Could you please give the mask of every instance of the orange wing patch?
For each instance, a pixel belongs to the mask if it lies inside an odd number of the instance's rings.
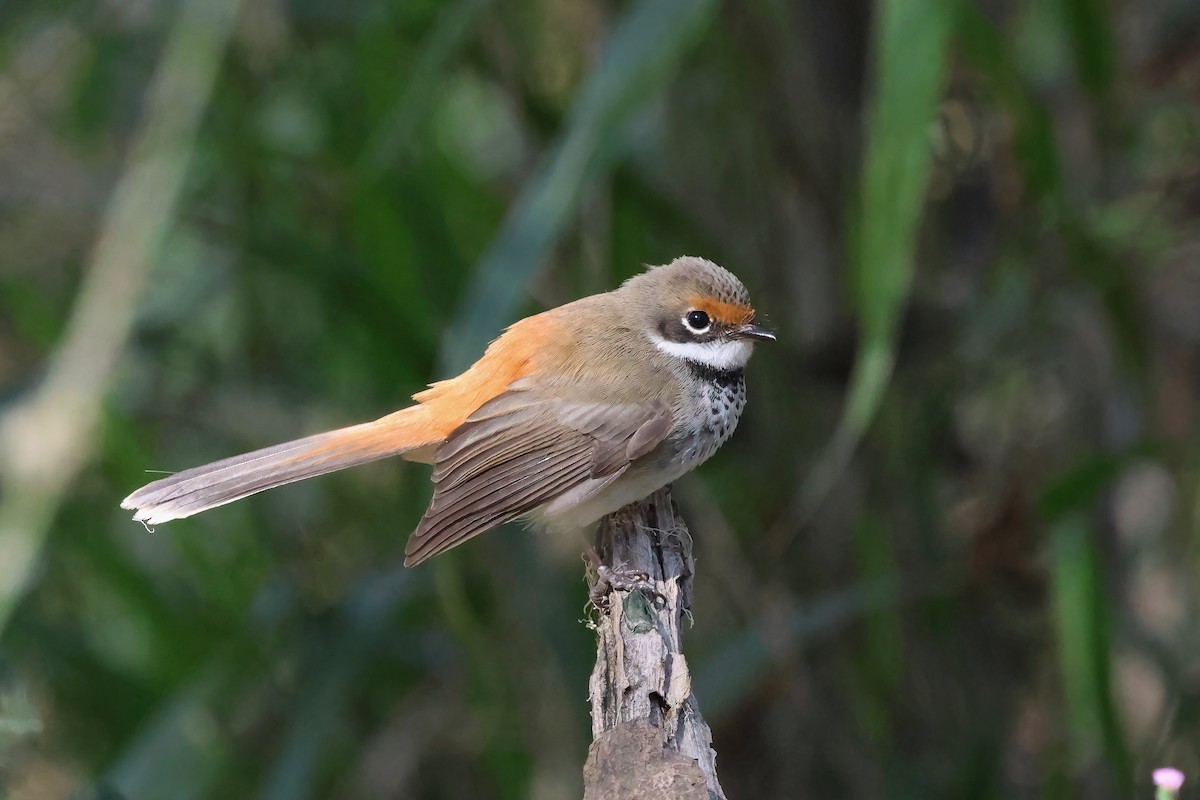
[[[729,326],[736,326],[746,324],[752,321],[755,315],[754,309],[748,305],[722,302],[709,297],[695,296],[689,299],[690,307],[707,313],[710,318],[721,324]]]
[[[528,317],[515,323],[490,345],[478,361],[459,376],[432,384],[429,389],[416,394],[412,398],[430,411],[431,427],[440,439],[444,439],[482,405],[505,391],[510,384],[536,370],[536,355],[561,338],[561,324],[552,311]]]
[[[515,381],[530,374],[536,368],[535,357],[561,338],[561,326],[552,311],[516,322],[488,347],[484,355],[472,366],[456,377],[435,383],[412,397],[417,403],[371,422],[335,431],[314,441],[312,446],[296,453],[288,462],[333,461],[360,462],[391,455],[400,455],[410,460],[432,463],[436,448],[480,406],[502,393]]]

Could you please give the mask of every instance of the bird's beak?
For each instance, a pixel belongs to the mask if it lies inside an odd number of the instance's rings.
[[[734,332],[737,337],[763,341],[776,341],[776,334],[770,329],[754,323],[748,323],[735,328]]]

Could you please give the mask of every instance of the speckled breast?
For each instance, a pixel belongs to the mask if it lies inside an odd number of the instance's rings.
[[[693,465],[706,460],[733,434],[746,403],[746,391],[743,370],[718,371],[698,364],[689,364],[697,380],[698,396],[697,400],[698,422],[687,441],[681,442],[680,459],[685,465]]]

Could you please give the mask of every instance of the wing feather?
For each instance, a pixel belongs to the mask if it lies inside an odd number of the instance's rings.
[[[448,489],[438,488],[430,508],[449,516],[466,510],[483,496],[492,496],[514,492],[523,485],[535,485],[548,483],[543,466],[553,461],[555,472],[572,472],[576,469],[588,467],[591,450],[585,442],[581,442],[570,450],[561,447],[557,452],[548,448],[524,454],[476,473],[468,480],[461,481]]]
[[[436,462],[432,479],[445,490],[481,471],[515,457],[525,452],[545,447],[561,436],[561,431],[548,427],[543,427],[529,435],[529,439],[522,439],[509,436],[497,436],[478,443],[475,450],[453,454],[445,460]]]
[[[665,440],[669,434],[672,422],[672,416],[668,413],[660,413],[647,420],[633,432],[626,445],[626,457],[629,461],[633,461],[649,453]]]
[[[503,504],[492,502],[462,513],[437,518],[425,529],[425,520],[410,539],[406,552],[406,565],[412,565],[438,554],[478,534],[530,512],[578,482],[578,475],[566,472],[550,480],[533,480],[533,476],[513,484]]]
[[[564,402],[520,386],[484,404],[437,449],[434,468],[435,494],[425,515],[406,546],[406,564],[416,564],[486,530],[529,513],[580,486],[599,479],[599,488],[620,476],[633,461],[652,452],[670,433],[671,413],[662,403],[619,404]]]

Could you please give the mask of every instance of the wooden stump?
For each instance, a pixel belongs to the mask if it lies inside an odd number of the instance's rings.
[[[638,570],[648,575],[658,597],[638,589],[613,591],[597,625],[597,659],[589,684],[593,738],[584,772],[585,800],[622,797],[661,800],[724,800],[725,796],[717,778],[710,729],[702,717],[691,684],[691,676],[681,646],[681,623],[691,604],[694,566],[691,537],[671,498],[669,486],[650,497],[604,518],[597,533],[596,548],[602,562],[614,569]]]

